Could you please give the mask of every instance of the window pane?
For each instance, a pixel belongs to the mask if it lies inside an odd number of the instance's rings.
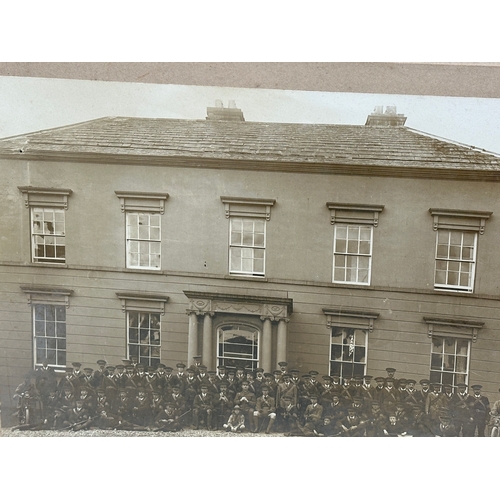
[[[335,234],[337,239],[347,239],[347,226],[338,224],[340,225],[338,225],[335,226]]]
[[[444,258],[444,259],[448,258],[448,246],[446,245],[438,245],[437,247],[437,251],[436,256],[439,258]]]
[[[344,253],[346,252],[347,247],[347,243],[345,239],[336,239],[335,244],[335,252]]]
[[[357,241],[359,239],[359,235],[360,229],[358,226],[348,226],[348,239],[351,240],[355,240]]]
[[[452,245],[456,245],[461,246],[462,242],[462,234],[464,233],[457,231],[450,231],[450,244]]]
[[[431,359],[431,368],[433,369],[440,370],[442,366],[442,356],[439,354],[432,354]]]
[[[255,246],[264,246],[264,234],[262,233],[256,233],[254,238],[254,242]]]
[[[359,253],[358,248],[359,248],[357,240],[349,240],[348,243],[347,252],[350,253],[355,254]]]

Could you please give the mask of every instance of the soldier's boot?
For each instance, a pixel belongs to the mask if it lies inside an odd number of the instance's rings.
[[[207,410],[207,430],[211,431],[212,429],[212,414],[211,410]]]
[[[193,412],[192,421],[192,427],[194,430],[198,430],[199,426],[199,420],[198,413],[196,410]]]
[[[275,421],[275,419],[271,418],[270,417],[269,422],[267,428],[265,432],[265,434],[269,434],[270,433]]]
[[[253,416],[253,433],[258,433],[259,429],[259,417],[257,416]]]

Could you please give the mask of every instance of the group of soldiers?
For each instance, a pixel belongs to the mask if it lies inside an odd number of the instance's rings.
[[[283,361],[273,373],[265,373],[263,369],[233,368],[219,366],[216,371],[209,371],[197,357],[188,369],[184,363],[178,363],[174,369],[163,364],[147,367],[132,358],[116,366],[110,366],[103,360],[97,360],[97,369],[83,368],[78,361],[69,366],[61,379],[46,362],[26,377],[16,390],[18,429],[82,430],[91,428],[175,432],[185,429],[200,429],[260,433],[278,432],[292,436],[484,436],[488,423],[500,416],[500,400],[491,408],[487,397],[481,394],[481,385],[472,385],[470,394],[466,384],[457,384],[457,388],[421,379],[418,388],[415,380],[394,377],[396,370],[387,368],[385,377],[358,376],[346,378],[325,375],[318,379],[319,373],[313,370],[303,375]]]

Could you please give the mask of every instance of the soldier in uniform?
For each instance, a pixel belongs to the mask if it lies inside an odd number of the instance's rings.
[[[380,437],[384,435],[383,431],[388,424],[388,420],[384,413],[382,412],[379,401],[375,400],[371,400],[371,407],[369,411],[366,416],[365,436],[370,437]]]
[[[318,428],[322,422],[323,408],[318,402],[318,398],[316,394],[312,394],[310,398],[311,403],[307,407],[304,414],[304,425],[299,427],[305,436],[319,436]]]
[[[452,415],[457,431],[457,435],[462,435],[462,437],[470,437],[474,435],[473,425],[473,421],[468,403],[468,399],[469,395],[467,391],[467,384],[463,383],[458,383],[456,392],[453,397]]]
[[[384,390],[381,392],[379,401],[382,408],[384,412],[389,413],[394,412],[396,402],[399,401],[399,393],[394,384],[394,377],[387,377],[385,380]]]
[[[425,412],[429,417],[431,424],[435,426],[439,421],[439,413],[441,397],[441,383],[431,383],[431,391],[427,396],[425,404]]]
[[[253,413],[253,432],[255,433],[259,432],[261,423],[266,428],[265,433],[269,434],[271,431],[276,419],[276,408],[275,399],[269,396],[269,388],[266,386],[262,386],[262,396],[257,398],[255,410]]]
[[[350,407],[347,410],[347,416],[341,420],[340,424],[343,432],[343,436],[356,437],[364,436],[364,423],[360,417],[357,413],[354,408]]]
[[[101,359],[95,363],[99,366],[98,367],[93,373],[93,377],[92,386],[95,388],[99,387],[102,385],[102,381],[106,373],[106,361]]]
[[[294,405],[297,405],[298,401],[298,391],[296,386],[290,382],[290,375],[287,373],[283,373],[283,381],[279,384],[278,384],[276,396],[277,406],[283,406],[282,399],[284,395],[291,395],[292,399]]]
[[[485,437],[485,431],[486,423],[490,413],[490,406],[489,399],[485,396],[481,395],[482,386],[478,384],[471,386],[474,393],[468,397],[468,404],[473,421],[472,436],[474,436],[476,431],[479,437]]]
[[[253,419],[253,414],[256,404],[256,399],[255,394],[250,391],[248,381],[244,380],[242,383],[242,390],[236,394],[234,400],[234,404],[240,406],[241,410],[245,417],[247,424],[248,430],[252,430],[250,426]]]
[[[397,378],[395,376],[396,369],[395,368],[388,367],[386,370],[387,375],[386,379],[389,378],[393,380],[394,386],[396,388],[400,387],[399,386],[399,382]]]
[[[277,408],[277,419],[279,423],[280,429],[284,432],[285,436],[302,435],[302,433],[299,427],[299,411],[297,407],[293,402],[291,395],[284,395],[282,399],[283,405]]]
[[[228,391],[228,383],[225,381],[221,381],[219,387],[219,393],[215,395],[214,400],[215,422],[215,427],[218,429],[222,429],[224,424],[227,423],[228,420],[233,408],[234,395],[231,395]]]
[[[200,393],[195,396],[193,403],[193,429],[198,429],[200,424],[200,420],[203,419],[205,420],[207,430],[212,430],[212,420],[214,405],[213,401],[212,396],[208,391],[208,386],[203,383],[200,387]]]
[[[182,428],[182,422],[180,416],[179,410],[175,406],[174,402],[167,402],[165,409],[162,409],[158,414],[155,419],[155,425],[159,431],[168,432],[179,432]]]

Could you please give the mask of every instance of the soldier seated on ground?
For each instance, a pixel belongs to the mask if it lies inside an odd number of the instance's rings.
[[[167,402],[165,409],[161,410],[157,417],[155,421],[156,426],[159,431],[168,432],[177,432],[182,429],[182,425],[180,419],[179,411],[176,407],[175,402]]]
[[[245,421],[245,414],[241,413],[241,409],[239,405],[235,405],[227,423],[223,424],[223,428],[227,431],[238,433],[244,432],[246,430]]]

